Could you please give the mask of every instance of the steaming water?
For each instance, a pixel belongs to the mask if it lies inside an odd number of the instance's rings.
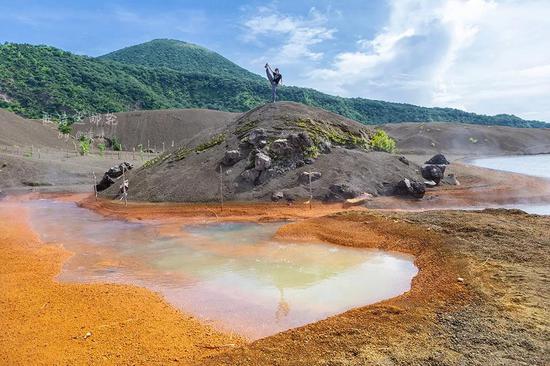
[[[535,176],[546,178],[550,179],[550,154],[546,154],[542,155],[528,155],[520,156],[498,157],[477,159],[470,161],[470,164],[481,167]],[[514,204],[512,205],[507,205],[506,208],[518,208],[530,213],[545,215],[550,215],[550,205],[520,204]]]
[[[290,243],[271,239],[282,223],[257,224],[253,223],[214,223],[189,225],[185,226],[155,222],[132,223],[108,219],[70,203],[47,200],[27,202],[32,227],[45,242],[58,242],[75,254],[63,267],[59,280],[69,282],[108,282],[138,284],[159,292],[173,305],[206,321],[220,329],[231,331],[255,339],[322,319],[349,309],[396,296],[408,290],[417,271],[412,257],[377,251],[337,246],[320,243]]]

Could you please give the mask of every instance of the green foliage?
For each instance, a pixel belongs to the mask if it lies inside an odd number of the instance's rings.
[[[220,144],[225,141],[226,137],[224,133],[222,133],[215,136],[210,140],[197,146],[194,150],[196,151],[194,152],[201,152]]]
[[[92,141],[90,138],[83,136],[82,136],[79,141],[79,152],[82,156],[86,155],[90,152],[90,148],[92,143]]]
[[[370,141],[370,145],[373,150],[380,151],[384,151],[390,153],[395,152],[396,148],[396,144],[395,140],[388,136],[386,132],[380,129],[378,129]]]
[[[289,123],[292,127],[293,124],[305,130],[306,130],[315,143],[321,142],[322,140],[329,141],[333,144],[337,145],[363,148],[368,150],[369,144],[368,137],[338,128],[335,127],[322,122],[315,121],[310,119],[300,119]]]
[[[66,122],[59,122],[58,125],[58,131],[65,135],[70,133],[72,131],[72,127]]]
[[[100,156],[104,157],[105,148],[106,150],[106,145],[103,143],[101,143],[97,145],[99,152]]]
[[[79,56],[52,47],[7,43],[0,46],[0,92],[10,97],[10,102],[1,101],[0,106],[29,118],[41,118],[44,114],[66,113],[70,119],[78,112],[99,113],[174,108],[205,108],[236,112],[246,111],[270,100],[270,88],[265,78],[244,70],[218,54],[198,46],[172,40],[157,40],[114,52],[99,58]],[[454,122],[521,127],[550,127],[545,122],[524,120],[512,115],[484,116],[449,108],[430,108],[358,98],[344,98],[331,96],[311,89],[284,86],[278,90],[280,100],[292,101],[323,108],[366,124],[378,124],[400,122]]]
[[[111,139],[111,146],[114,151],[122,151],[122,145],[121,143],[116,136],[113,136]]]

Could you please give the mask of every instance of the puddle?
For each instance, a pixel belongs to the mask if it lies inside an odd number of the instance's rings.
[[[38,200],[26,203],[29,210],[32,226],[43,241],[61,243],[75,255],[66,262],[58,278],[61,282],[108,282],[140,285],[160,293],[173,305],[197,317],[219,329],[240,334],[250,339],[256,339],[323,319],[350,309],[393,297],[409,290],[412,278],[418,273],[412,257],[382,251],[344,247],[320,243],[292,243],[276,241],[273,236],[282,223],[213,223],[182,226],[155,222],[130,223],[106,218],[70,203],[50,200]]]

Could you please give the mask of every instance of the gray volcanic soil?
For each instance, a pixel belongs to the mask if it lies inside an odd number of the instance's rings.
[[[299,177],[301,173],[310,171],[321,173],[321,178],[312,182],[312,194],[315,199],[346,199],[368,192],[375,195],[390,193],[397,182],[404,178],[422,180],[418,172],[418,166],[400,161],[398,155],[369,151],[367,145],[373,130],[359,123],[320,109],[289,102],[282,102],[262,106],[244,114],[225,128],[222,133],[193,144],[185,144],[138,169],[129,173],[129,199],[144,201],[178,201],[195,202],[218,201],[220,192],[220,164],[227,150],[240,150],[240,160],[232,166],[223,167],[223,185],[224,199],[237,201],[260,200],[269,200],[274,192],[282,192],[286,199],[309,199],[308,184],[300,184]],[[315,146],[309,146],[307,142],[300,146],[295,146],[290,154],[284,157],[277,156],[273,142],[281,138],[300,140],[296,135],[305,131]],[[260,170],[254,168],[254,154],[259,150],[272,158],[272,165],[268,169]],[[264,129],[267,146],[260,149],[249,142],[256,131]],[[108,198],[117,196],[119,186],[115,184],[104,193]],[[320,145],[331,142],[331,152],[321,153]],[[312,164],[301,165],[309,156],[314,158]]]
[[[133,147],[139,152],[138,145],[142,145],[145,150],[147,146],[156,151],[162,151],[163,142],[166,150],[172,148],[172,140],[176,145],[193,143],[196,139],[216,133],[220,128],[224,128],[238,117],[240,113],[234,113],[203,109],[173,109],[167,110],[138,111],[115,113],[117,124],[113,126],[105,124],[106,118],[103,114],[98,124],[91,124],[89,118],[84,119],[81,124],[74,124],[73,135],[91,132],[94,137],[102,134],[109,139],[116,137],[123,146],[124,150],[131,151]]]
[[[550,153],[550,128],[545,129],[539,128],[518,128],[498,126],[486,126],[456,123],[431,123],[409,123],[389,124],[381,126],[385,131],[397,141],[398,150],[403,154],[430,155],[441,152],[445,154],[468,157],[495,155],[514,155]]]

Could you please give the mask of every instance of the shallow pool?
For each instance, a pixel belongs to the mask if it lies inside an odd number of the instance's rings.
[[[171,303],[185,312],[192,314],[220,329],[233,332],[255,339],[319,320],[346,310],[396,296],[409,290],[412,278],[418,273],[412,257],[374,250],[351,248],[320,243],[294,243],[274,240],[273,236],[282,223],[204,223],[188,225],[153,222],[132,223],[106,218],[70,203],[51,200],[38,200],[27,203],[31,224],[43,241],[60,243],[75,254],[65,264],[57,279],[68,282],[109,282],[141,285],[161,293]]]

